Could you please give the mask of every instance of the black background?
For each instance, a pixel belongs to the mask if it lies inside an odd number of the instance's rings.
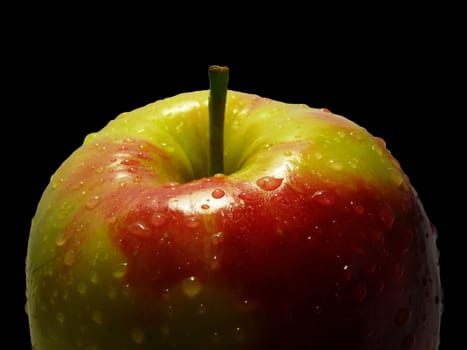
[[[418,191],[429,217],[438,228],[445,309],[442,326],[442,349],[454,348],[456,341],[454,287],[457,276],[461,273],[455,251],[457,208],[463,208],[455,202],[461,190],[457,184],[462,158],[456,156],[462,140],[453,136],[460,113],[455,108],[456,55],[448,34],[429,18],[413,22],[412,14],[394,16],[388,20],[378,17],[364,23],[346,23],[341,27],[335,27],[339,20],[326,13],[320,25],[313,25],[314,16],[289,17],[290,22],[272,21],[265,27],[252,20],[248,29],[240,19],[233,24],[226,20],[219,31],[195,31],[196,21],[185,27],[175,20],[168,26],[140,28],[136,33],[130,32],[127,23],[122,19],[98,32],[88,31],[88,22],[81,20],[67,23],[68,17],[53,23],[35,23],[31,30],[10,39],[11,49],[6,55],[10,60],[3,67],[8,92],[5,104],[10,107],[4,117],[3,152],[6,156],[2,168],[8,211],[4,219],[7,223],[6,261],[2,264],[8,275],[2,287],[13,293],[5,298],[10,313],[8,337],[16,342],[15,349],[27,349],[29,336],[24,305],[24,266],[29,226],[38,201],[51,175],[68,155],[81,144],[85,135],[99,129],[120,113],[178,93],[208,88],[207,69],[210,64],[228,65],[231,71],[229,88],[292,103],[304,103],[314,107],[326,107],[357,122],[376,136],[382,136]]]

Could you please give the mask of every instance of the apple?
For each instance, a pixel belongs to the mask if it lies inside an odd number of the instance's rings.
[[[41,198],[31,228],[26,264],[27,286],[27,307],[34,350],[101,349],[262,349],[430,350],[438,348],[441,311],[441,291],[435,231],[406,175],[381,140],[349,120],[324,109],[284,103],[237,91],[227,91],[227,69],[214,67],[210,71],[212,90],[184,93],[120,115],[101,130],[86,137],[84,143],[57,169]]]

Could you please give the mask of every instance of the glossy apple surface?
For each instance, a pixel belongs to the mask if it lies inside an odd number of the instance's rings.
[[[87,136],[83,145],[70,156],[55,173],[43,195],[32,223],[27,260],[27,307],[34,350],[99,349],[380,349],[430,350],[438,348],[441,304],[436,234],[404,172],[385,147],[384,142],[343,117],[302,105],[292,105],[229,90],[225,121],[225,173],[207,178],[208,118],[208,91],[181,94],[121,115],[98,132]]]

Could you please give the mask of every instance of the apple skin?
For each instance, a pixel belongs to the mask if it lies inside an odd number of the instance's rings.
[[[384,142],[343,117],[302,105],[292,105],[233,91],[228,91],[225,122],[225,173],[207,177],[208,127],[208,91],[180,94],[121,115],[98,132],[87,136],[83,145],[70,156],[54,174],[39,203],[31,228],[26,265],[28,314],[34,350],[99,349],[388,349],[438,349],[441,312],[441,298],[436,233],[407,177],[385,147]]]

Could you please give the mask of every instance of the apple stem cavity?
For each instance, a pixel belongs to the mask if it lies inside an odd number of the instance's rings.
[[[229,68],[225,66],[220,66],[214,65],[209,67],[208,73],[209,77],[210,92],[209,97],[209,154],[208,175],[211,176],[224,173],[224,122],[227,88],[229,76]]]

